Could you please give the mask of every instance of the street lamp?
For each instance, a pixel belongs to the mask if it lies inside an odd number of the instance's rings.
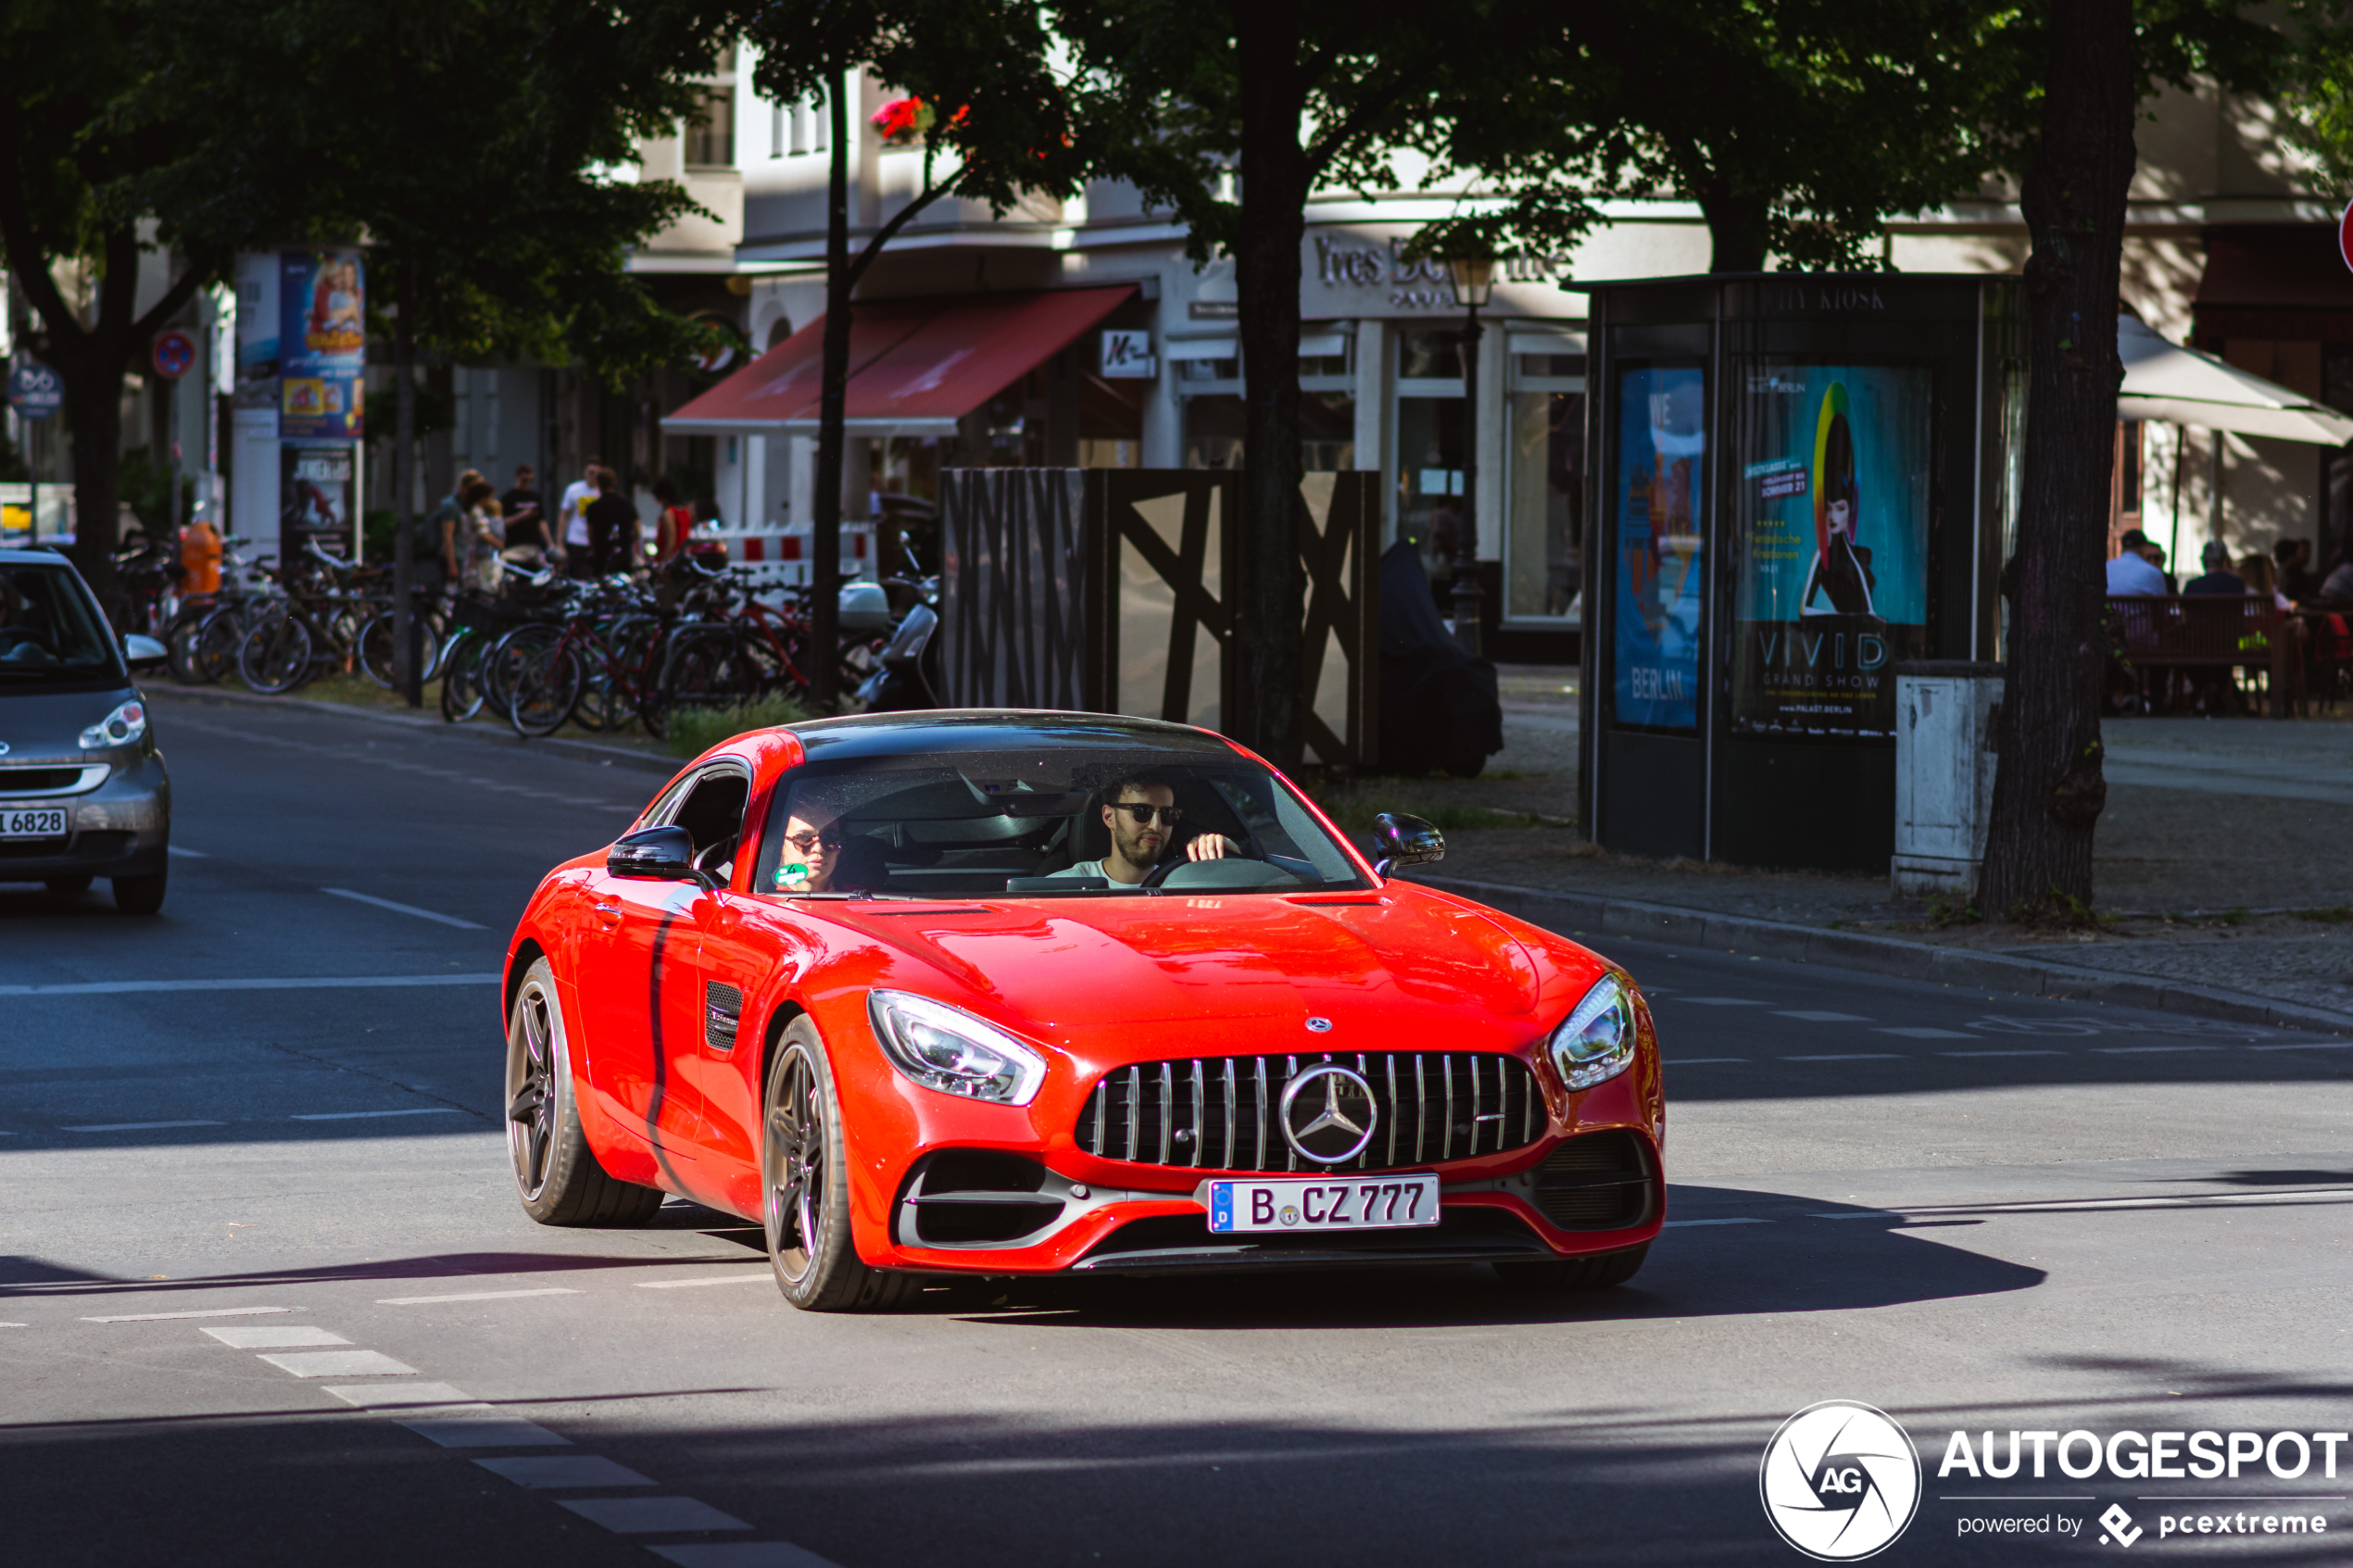
[[[1480,591],[1476,571],[1478,528],[1476,504],[1478,420],[1478,349],[1483,332],[1478,312],[1491,298],[1493,265],[1491,257],[1454,257],[1449,260],[1455,300],[1466,309],[1466,319],[1461,340],[1461,358],[1464,380],[1462,515],[1471,565],[1466,571],[1458,557],[1453,589],[1453,627],[1457,642],[1473,656],[1480,654]]]

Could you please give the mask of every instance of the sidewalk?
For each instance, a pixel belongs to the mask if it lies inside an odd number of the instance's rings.
[[[2108,723],[2109,797],[2096,841],[2097,931],[2029,932],[1996,924],[1936,926],[1925,904],[1894,900],[1883,877],[1754,872],[1689,861],[1661,862],[1602,852],[1567,825],[1450,827],[1446,860],[1407,873],[1565,930],[1649,936],[2039,994],[2091,997],[2216,1016],[2353,1033],[2353,721],[2138,719]],[[1502,671],[1506,746],[1478,781],[1366,781],[1358,787],[1360,809],[1392,799],[1463,816],[1493,810],[1567,820],[1576,811],[1576,671],[1518,668]]]

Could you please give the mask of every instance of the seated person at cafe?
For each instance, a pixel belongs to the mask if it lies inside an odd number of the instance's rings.
[[[2293,601],[2314,597],[2320,586],[2320,580],[2311,569],[2312,546],[2309,540],[2283,538],[2275,542],[2271,551],[2277,575],[2277,591]]]
[[[2233,560],[2228,546],[2220,540],[2212,540],[2206,545],[2201,554],[2202,574],[2184,585],[2183,591],[2185,596],[2244,596],[2249,592],[2247,583],[2233,570]]]
[[[1105,792],[1109,802],[1099,809],[1111,833],[1112,849],[1102,859],[1078,862],[1051,875],[1057,877],[1101,877],[1121,884],[1139,885],[1151,873],[1174,837],[1183,815],[1170,784],[1147,779],[1128,779]],[[1244,847],[1217,833],[1199,834],[1185,845],[1184,856],[1194,862],[1242,854]]]
[[[2106,571],[2106,592],[2111,596],[2162,596],[2172,592],[2164,574],[2146,556],[2153,547],[2141,529],[2130,529],[2123,533],[2120,553],[2107,562]]]
[[[2331,568],[2321,585],[2319,598],[2334,607],[2353,606],[2353,533],[2349,533],[2332,559]]]

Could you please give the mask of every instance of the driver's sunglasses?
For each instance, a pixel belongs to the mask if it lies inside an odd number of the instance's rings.
[[[1174,806],[1161,807],[1143,804],[1121,803],[1114,807],[1114,810],[1126,813],[1134,823],[1140,826],[1151,824],[1156,818],[1164,819],[1172,826],[1180,822],[1183,814],[1182,809]]]
[[[827,830],[821,832],[810,832],[798,834],[786,834],[786,841],[805,855],[820,846],[829,849],[840,848],[845,839],[838,831]]]

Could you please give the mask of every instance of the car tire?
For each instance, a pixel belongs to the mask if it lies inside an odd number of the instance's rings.
[[[1646,1258],[1649,1243],[1587,1258],[1542,1262],[1498,1262],[1492,1266],[1504,1286],[1520,1290],[1558,1290],[1610,1288],[1629,1282],[1640,1269]]]
[[[88,873],[47,877],[44,882],[47,892],[54,896],[64,897],[76,897],[89,889],[95,878]]]
[[[804,1015],[786,1027],[765,1078],[761,1152],[762,1222],[772,1264],[780,1290],[794,1306],[811,1311],[875,1311],[896,1305],[912,1292],[916,1276],[870,1268],[858,1257],[850,1231],[842,1114],[826,1052],[812,1022]]]
[[[169,872],[158,872],[149,874],[111,878],[113,898],[119,911],[124,915],[149,916],[158,912],[165,899]]]
[[[662,1205],[661,1190],[619,1180],[606,1173],[588,1145],[580,1123],[566,1030],[550,962],[542,957],[528,969],[510,1015],[506,1081],[510,1160],[522,1209],[535,1221],[550,1226],[623,1227],[646,1223]]]

